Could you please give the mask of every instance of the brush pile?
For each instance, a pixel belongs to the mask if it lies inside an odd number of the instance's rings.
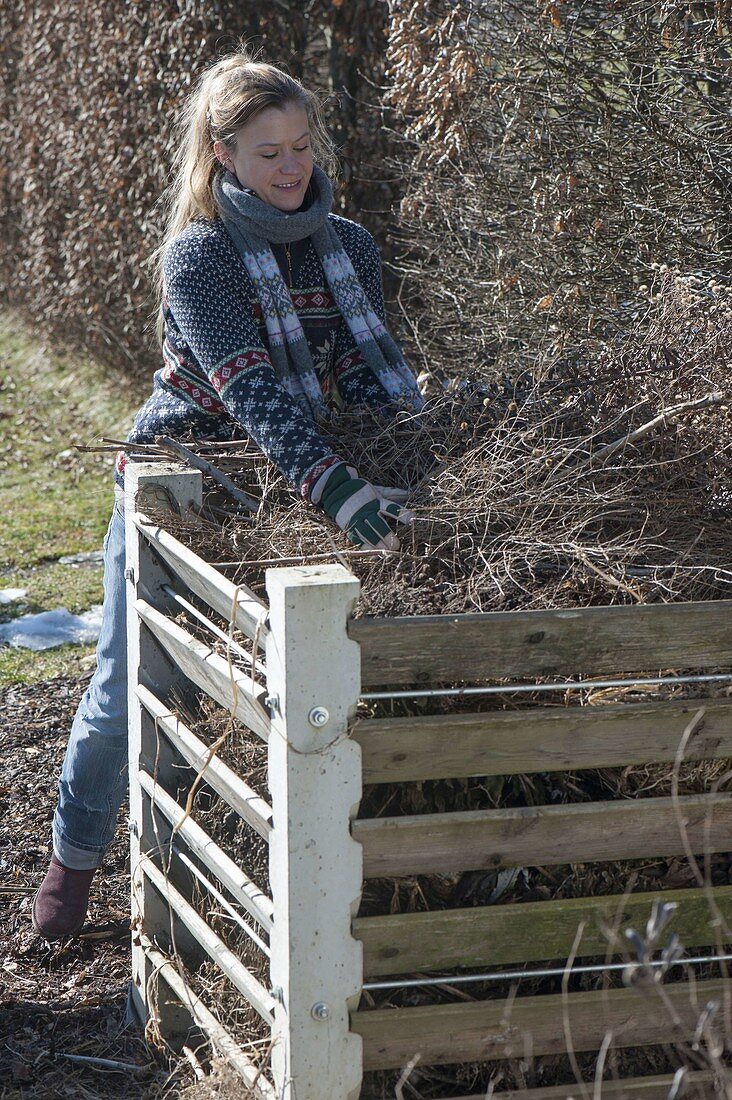
[[[428,377],[422,382],[429,398],[420,414],[354,410],[321,426],[336,451],[371,481],[407,489],[416,520],[403,534],[401,551],[391,555],[354,552],[341,531],[303,503],[252,443],[188,444],[261,502],[256,515],[243,517],[220,497],[196,523],[186,522],[185,540],[207,561],[233,563],[222,570],[261,591],[267,566],[343,559],[363,583],[358,614],[405,615],[725,598],[732,590],[732,489],[732,422],[729,381],[732,358],[732,289],[716,281],[660,273],[657,288],[649,291],[646,315],[621,343],[606,346],[595,363],[558,363],[533,375],[452,377],[444,387]],[[166,454],[155,447],[129,452],[146,460]]]

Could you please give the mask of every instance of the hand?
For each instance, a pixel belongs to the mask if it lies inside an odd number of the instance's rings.
[[[406,501],[409,495],[409,491],[378,485],[374,485],[374,489],[380,497],[388,501],[403,505]]]
[[[381,486],[376,487],[358,476],[357,471],[342,462],[330,469],[323,485],[319,486],[318,501],[327,513],[347,535],[355,545],[370,549],[398,550],[399,542],[390,523],[412,523],[414,514],[401,507],[400,501],[406,498],[405,491]]]

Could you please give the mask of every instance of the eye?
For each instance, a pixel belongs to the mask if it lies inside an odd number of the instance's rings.
[[[310,146],[307,144],[299,148],[294,148],[294,151],[298,152],[302,152],[307,150]]]
[[[273,159],[278,155],[275,153],[271,154],[261,154],[261,156],[265,159]]]

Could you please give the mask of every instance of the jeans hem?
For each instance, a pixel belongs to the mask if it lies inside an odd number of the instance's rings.
[[[69,869],[82,870],[96,869],[100,866],[106,849],[97,847],[85,846],[80,846],[68,840],[55,826],[53,832],[53,849],[57,859]]]

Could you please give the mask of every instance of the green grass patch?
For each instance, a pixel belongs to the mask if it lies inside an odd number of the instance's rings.
[[[31,329],[16,311],[0,310],[0,515],[0,569],[23,568],[76,552],[100,548],[112,508],[113,455],[75,451],[73,446],[96,444],[102,435],[123,439],[149,389],[140,383],[109,372],[90,359],[75,358],[37,341]]]
[[[95,445],[101,436],[125,438],[136,411],[149,393],[149,385],[109,371],[92,360],[61,350],[54,344],[39,341],[35,330],[17,310],[0,307],[0,558],[0,588],[26,588],[27,596],[19,603],[0,607],[0,621],[62,607],[77,614],[102,601],[102,567],[60,565],[58,557],[101,549],[113,505],[113,454],[76,452],[75,445]],[[94,646],[66,645],[40,652],[0,647],[0,690],[8,685],[34,683],[60,674],[77,674],[87,669]]]
[[[38,652],[4,646],[0,648],[0,689],[22,684],[28,685],[62,675],[78,675],[93,668],[94,645],[66,644],[55,648]]]
[[[62,606],[75,615],[103,602],[102,565],[70,566],[55,562],[7,573],[0,577],[0,588],[12,588],[25,589],[27,594],[20,602],[7,605],[0,605],[0,623],[6,622],[20,614],[34,614],[55,609]]]

